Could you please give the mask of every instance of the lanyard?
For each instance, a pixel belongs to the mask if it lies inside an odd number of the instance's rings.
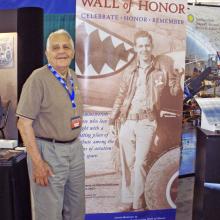
[[[67,92],[71,101],[72,104],[72,108],[75,109],[76,107],[75,101],[74,101],[75,99],[74,84],[72,77],[70,79],[71,87],[71,91],[68,89],[70,88],[68,88],[66,83],[55,69],[49,64],[48,63],[48,68],[51,72],[56,78],[64,88]]]

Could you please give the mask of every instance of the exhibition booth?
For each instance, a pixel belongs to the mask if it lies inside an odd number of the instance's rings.
[[[216,220],[220,218],[220,214],[217,204],[220,199],[218,149],[220,138],[220,40],[219,36],[220,26],[220,6],[212,0],[212,4],[182,0],[152,1],[141,1],[121,0],[103,1],[87,0],[67,1],[66,5],[61,1],[38,4],[28,0],[20,2],[18,0],[11,3],[0,3],[0,163],[0,219],[9,220],[35,220],[26,162],[26,152],[16,126],[17,119],[15,114],[22,87],[27,79],[34,70],[41,67],[47,63],[44,53],[46,41],[49,34],[58,29],[66,29],[75,41],[75,58],[71,65],[77,75],[84,108],[83,121],[80,136],[84,152],[86,175],[85,180],[86,220],[109,220],[118,219],[153,220],[160,219],[169,220],[180,219],[177,214],[181,202],[177,203],[178,191],[185,188],[178,189],[180,179],[187,184],[188,178],[193,178],[193,183],[190,214],[182,219],[205,220]],[[127,133],[127,140],[131,139],[132,145],[133,160],[138,158],[136,151],[141,141],[150,142],[149,149],[145,151],[143,170],[144,191],[142,197],[145,207],[137,212],[132,209],[121,212],[119,206],[124,197],[129,197],[130,189],[126,190],[126,186],[143,185],[140,179],[132,180],[134,164],[124,163],[126,153],[122,149],[123,144],[120,139],[120,130],[130,120],[138,122],[152,117],[148,110],[136,115],[128,114],[122,123],[115,113],[117,105],[121,99],[133,93],[130,99],[134,106],[139,105],[132,99],[136,96],[134,90],[142,86],[140,78],[131,80],[129,88],[125,88],[126,76],[138,72],[139,64],[134,38],[139,31],[147,31],[151,37],[151,51],[153,59],[151,72],[155,75],[145,95],[144,105],[149,107],[151,103],[155,103],[156,112],[151,122],[156,120],[152,139],[142,132],[132,126],[124,128],[126,132],[131,128],[132,132]],[[110,133],[110,124],[113,117],[118,129],[115,136]],[[138,139],[138,134],[144,137],[143,140]],[[144,90],[138,90],[139,96]],[[118,111],[124,111],[122,106]],[[132,89],[132,82],[136,83]]]

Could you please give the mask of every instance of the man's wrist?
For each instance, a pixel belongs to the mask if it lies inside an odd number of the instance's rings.
[[[44,165],[43,164],[44,162],[42,158],[41,157],[37,158],[32,157],[31,159],[34,166]]]

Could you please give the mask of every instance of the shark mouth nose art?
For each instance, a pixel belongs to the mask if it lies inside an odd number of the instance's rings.
[[[135,57],[135,53],[133,50],[133,44],[127,40],[112,32],[89,21],[85,21],[78,18],[76,20],[76,30],[77,34],[76,39],[76,51],[77,51],[75,59],[76,59],[76,70],[77,76],[84,78],[100,78],[118,73],[128,66],[132,62]]]

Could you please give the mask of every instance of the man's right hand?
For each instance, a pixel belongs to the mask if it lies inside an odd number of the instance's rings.
[[[35,135],[32,124],[33,124],[33,120],[28,118],[23,117],[19,117],[19,119],[17,125],[18,128],[22,137],[24,144],[25,145],[27,149],[27,153],[29,154],[32,161],[32,175],[33,181],[37,184],[41,186],[47,186],[49,182],[48,181],[48,177],[52,176],[53,174],[52,170],[46,161],[43,160],[37,146]]]
[[[109,133],[113,135],[115,138],[116,134],[116,130],[114,125],[109,125]]]
[[[32,171],[33,181],[37,184],[41,186],[48,186],[49,183],[48,178],[49,177],[54,175],[51,168],[46,162],[42,160],[42,161],[36,164],[33,164]]]

